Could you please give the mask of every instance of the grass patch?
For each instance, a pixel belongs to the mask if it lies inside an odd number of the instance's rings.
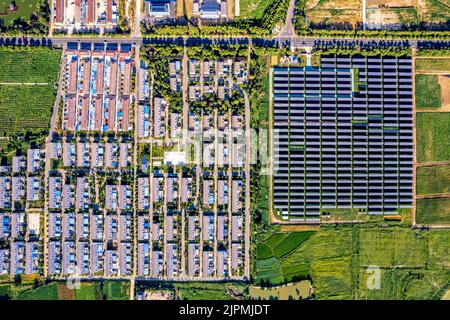
[[[416,221],[419,224],[426,224],[424,225],[433,224],[450,224],[450,198],[436,198],[434,199],[421,199],[417,200],[417,204]]]
[[[448,138],[450,135],[450,113],[418,113],[416,116],[417,138],[417,156],[418,162],[446,161],[450,161],[450,139]]]
[[[417,74],[415,79],[416,101],[416,109],[439,109],[441,106],[441,88],[438,82],[438,75],[431,75]]]
[[[450,193],[450,165],[441,165],[443,166],[419,167],[417,169],[417,195],[435,194],[439,194]]]
[[[270,246],[272,249],[279,245],[289,234],[287,233],[274,233],[268,238],[266,242],[268,246]]]

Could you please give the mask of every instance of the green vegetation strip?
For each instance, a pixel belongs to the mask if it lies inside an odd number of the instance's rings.
[[[416,109],[439,109],[441,106],[441,88],[438,79],[438,75],[429,75],[417,74],[415,79],[416,93]]]

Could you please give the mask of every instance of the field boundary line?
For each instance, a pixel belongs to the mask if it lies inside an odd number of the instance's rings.
[[[434,194],[420,195],[416,195],[416,199],[418,200],[425,199],[431,199],[446,198],[450,198],[450,193],[443,193],[441,194]]]
[[[450,161],[444,161],[442,162],[427,162],[417,163],[417,167],[426,167],[439,166],[443,166],[450,165]]]

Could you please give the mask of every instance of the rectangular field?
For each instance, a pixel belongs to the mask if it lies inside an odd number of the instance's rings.
[[[18,85],[20,86],[10,85],[0,85],[0,136],[9,136],[19,132],[46,129],[50,126],[50,122],[55,96],[53,85],[38,86]]]
[[[441,59],[425,58],[415,59],[415,68],[416,72],[441,72],[446,71],[450,72],[450,58],[448,59]]]
[[[367,21],[369,28],[373,28],[378,29],[385,27],[391,29],[395,29],[399,28],[404,25],[415,24],[419,23],[419,16],[416,8],[386,8],[371,8],[367,9]]]
[[[421,199],[417,200],[417,204],[416,223],[428,225],[429,224],[450,224],[450,198],[436,198],[434,199]]]
[[[358,0],[306,0],[305,12],[309,23],[322,24],[347,24],[356,25],[357,23],[362,21],[362,2]]]
[[[441,166],[419,167],[417,169],[417,195],[435,194],[439,194],[450,193],[450,165],[443,165]]]
[[[61,51],[44,48],[36,48],[34,49],[13,49],[15,50],[0,49],[0,62],[1,68],[0,79],[0,83],[47,83],[52,84],[57,82]]]
[[[439,109],[441,106],[441,87],[438,81],[438,75],[431,75],[417,74],[415,79],[416,93],[416,109]]]
[[[450,113],[438,112],[440,113],[418,113],[416,117],[417,145],[417,161],[421,162],[446,161],[450,161],[450,139],[448,138],[450,135]]]

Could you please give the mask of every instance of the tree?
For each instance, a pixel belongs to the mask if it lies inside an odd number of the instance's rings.
[[[16,286],[20,286],[22,282],[22,276],[20,274],[16,274],[14,277],[14,283]]]

